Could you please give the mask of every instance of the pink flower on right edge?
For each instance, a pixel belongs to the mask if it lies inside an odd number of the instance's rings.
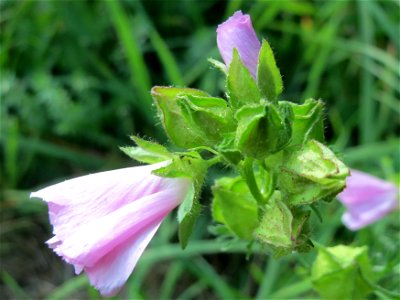
[[[342,220],[345,226],[352,230],[358,230],[382,218],[394,210],[399,206],[399,202],[398,197],[399,193],[399,189],[393,184],[373,176],[356,170],[351,170],[351,174],[347,179],[346,183],[347,185],[344,191],[338,195],[338,198],[347,209],[346,213],[342,216]]]

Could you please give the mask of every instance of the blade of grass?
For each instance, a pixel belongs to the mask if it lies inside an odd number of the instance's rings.
[[[270,258],[267,262],[266,267],[263,278],[261,284],[258,289],[256,299],[267,299],[273,287],[280,272],[280,269],[283,267],[280,261]]]
[[[343,156],[345,162],[351,165],[358,162],[378,160],[381,157],[387,155],[398,155],[400,139],[393,139],[383,142],[378,142],[366,145],[363,145],[346,149]]]
[[[355,40],[353,40],[337,37],[328,40],[318,35],[318,32],[312,31],[308,34],[313,37],[313,42],[320,44],[325,43],[338,48],[349,53],[354,54],[359,54],[364,55],[379,62],[384,65],[387,69],[393,72],[400,77],[400,69],[398,68],[399,62],[398,60],[387,52],[379,48],[369,44]],[[298,24],[289,22],[281,22],[277,21],[269,25],[270,29],[289,34],[300,35],[300,37],[303,33],[303,29],[299,28]]]
[[[154,25],[140,1],[135,2],[135,6],[142,17],[145,21],[147,25],[151,27],[150,34],[150,40],[158,56],[169,79],[173,85],[178,86],[185,86],[185,81],[174,56],[170,50],[167,44],[159,34]]]
[[[236,0],[234,1],[229,1],[227,5],[225,10],[224,19],[226,19],[232,15],[235,11],[239,10],[242,5],[243,0]]]
[[[359,143],[369,143],[375,140],[375,126],[374,122],[375,116],[374,112],[375,110],[375,103],[372,97],[373,93],[373,77],[370,72],[364,69],[361,69],[361,82],[359,104],[360,109],[359,112],[359,129],[361,138]],[[368,45],[372,45],[374,33],[373,27],[369,13],[368,7],[371,3],[359,0],[357,3],[359,17],[359,21],[361,40]],[[368,68],[372,68],[370,58],[363,56],[362,59],[362,64]]]
[[[187,261],[188,269],[192,270],[198,277],[198,278],[204,282],[214,290],[219,299],[230,299],[235,298],[235,294],[232,289],[216,272],[213,267],[212,268],[204,258],[200,257],[192,261]]]
[[[206,284],[205,283],[200,281],[193,284],[183,291],[176,299],[183,299],[181,300],[190,299],[196,299],[196,295],[197,297],[203,290],[207,288]]]
[[[157,53],[170,81],[171,81],[173,85],[178,86],[185,86],[185,82],[177,64],[175,58],[172,53],[169,49],[167,45],[155,29],[153,28],[150,34],[150,39]]]
[[[310,279],[306,279],[304,280],[285,287],[271,294],[270,293],[269,299],[299,299],[301,294],[308,292],[312,290],[312,284]]]
[[[161,287],[161,290],[159,295],[159,299],[172,299],[173,295],[174,289],[178,280],[184,271],[185,269],[184,265],[182,261],[177,261],[173,263],[172,263],[169,268],[164,278],[165,278]]]
[[[23,289],[13,277],[5,271],[2,271],[1,276],[3,283],[4,281],[5,286],[7,286],[12,293],[15,298],[20,299],[30,299],[31,297],[25,293],[25,292]]]
[[[105,1],[104,4],[107,5],[110,10],[112,22],[113,22],[117,33],[128,60],[132,74],[131,75],[132,81],[138,90],[143,106],[142,110],[149,120],[153,120],[152,111],[152,99],[150,95],[151,81],[144,59],[139,46],[135,40],[130,28],[128,17],[124,11],[119,0],[112,1]]]
[[[370,1],[368,6],[367,4],[367,8],[370,14],[381,27],[385,33],[389,36],[391,40],[395,43],[396,47],[400,48],[400,37],[398,28],[398,24],[393,24],[386,14],[382,8],[381,3],[372,1]]]
[[[71,295],[81,289],[85,287],[89,287],[89,282],[86,276],[84,275],[80,275],[70,279],[60,286],[55,289],[52,293],[45,298],[45,300],[71,299]]]
[[[83,167],[92,168],[98,168],[104,164],[105,160],[102,158],[91,153],[87,153],[71,149],[51,143],[40,140],[29,138],[21,138],[19,141],[20,147],[23,149],[29,149],[30,151],[40,153],[50,157],[55,157],[67,160],[76,164]],[[0,144],[4,142],[1,137],[0,139]]]

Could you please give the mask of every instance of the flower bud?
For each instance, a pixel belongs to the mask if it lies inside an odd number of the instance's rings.
[[[303,147],[296,151],[285,154],[281,161],[277,179],[277,183],[280,189],[283,193],[283,199],[289,205],[299,205],[312,203],[320,199],[331,199],[344,189],[345,185],[345,180],[349,173],[348,169],[334,154],[331,150],[322,144],[314,140],[309,140]]]
[[[242,61],[255,80],[256,79],[258,59],[261,46],[260,42],[257,37],[251,22],[250,16],[246,14],[245,15],[240,11],[238,11],[226,21],[218,26],[217,31],[217,44],[222,57],[226,65],[229,66],[232,60],[233,49],[236,48]]]

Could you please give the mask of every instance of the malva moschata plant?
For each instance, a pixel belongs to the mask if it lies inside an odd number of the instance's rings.
[[[67,262],[74,265],[76,273],[85,272],[91,282],[103,295],[110,296],[116,294],[126,281],[142,253],[166,215],[178,205],[179,239],[183,249],[187,246],[192,229],[201,210],[199,196],[208,168],[220,163],[230,170],[232,175],[217,179],[213,186],[212,216],[215,222],[215,234],[246,240],[251,244],[258,243],[277,257],[294,252],[307,252],[313,248],[309,219],[315,204],[321,201],[330,201],[345,188],[349,169],[325,144],[324,131],[324,104],[321,100],[307,99],[299,103],[279,99],[284,85],[271,48],[266,40],[258,40],[249,16],[238,11],[217,29],[217,44],[225,64],[214,60],[209,61],[226,76],[226,99],[213,96],[204,91],[188,88],[155,86],[151,91],[163,127],[171,142],[183,151],[172,152],[162,145],[133,136],[136,146],[120,148],[131,158],[150,165],[117,170],[84,176],[60,183],[30,194],[47,202],[54,236],[48,242],[49,246]],[[349,200],[345,191],[341,196],[352,217],[363,218],[353,199]]]

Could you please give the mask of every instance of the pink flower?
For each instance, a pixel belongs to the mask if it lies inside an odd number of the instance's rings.
[[[397,187],[393,184],[365,173],[355,170],[351,170],[351,176],[348,177],[346,183],[347,185],[344,191],[338,195],[338,199],[346,206],[347,212],[343,215],[342,220],[346,227],[352,230],[358,230],[380,219],[398,207],[398,195],[399,191]]]
[[[258,59],[261,46],[260,42],[257,37],[251,22],[250,16],[246,14],[245,16],[241,11],[237,11],[226,21],[218,26],[217,31],[217,44],[222,57],[226,65],[229,66],[232,59],[233,48],[236,48],[242,61],[254,78],[256,78]]]
[[[189,179],[180,178],[176,179],[164,178],[153,175],[152,171],[165,165],[165,163],[121,169],[84,176],[62,182],[32,193],[30,197],[39,197],[48,203],[50,221],[53,226],[54,237],[47,242],[52,249],[67,262],[73,264],[77,274],[84,270],[92,285],[98,289],[104,296],[111,296],[117,293],[129,277],[142,253],[154,235],[166,215],[183,201],[191,183]]]

